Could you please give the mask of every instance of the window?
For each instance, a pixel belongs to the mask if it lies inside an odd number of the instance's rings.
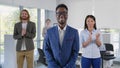
[[[105,29],[100,29],[102,32],[102,34],[106,34],[107,38],[102,37],[104,38],[104,41],[102,42],[105,42],[113,44],[115,57],[118,57],[119,55],[120,43],[119,45],[120,41],[119,43],[120,39],[120,37],[119,30],[117,29],[111,29],[103,28]]]
[[[4,35],[7,34],[13,34],[13,31],[14,25],[17,21],[18,23],[19,17],[19,8],[17,7],[10,6],[0,5],[0,64],[3,64],[4,62]]]
[[[43,39],[44,39],[42,35],[43,29],[43,28],[45,25],[45,10],[43,9],[41,9],[41,26],[40,27],[41,33],[40,40],[41,38],[41,42],[40,46],[41,44],[40,48],[43,48]]]

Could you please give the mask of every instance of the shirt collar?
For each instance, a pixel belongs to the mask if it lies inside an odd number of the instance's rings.
[[[87,30],[89,29],[85,29],[85,31],[88,31],[86,32],[91,33]],[[95,31],[95,29],[93,29],[92,32],[93,34]]]
[[[67,25],[65,25],[65,26],[62,30],[59,26],[58,24],[58,30],[61,30],[59,31],[64,30],[65,31],[67,27]]]
[[[22,24],[27,24],[27,22],[22,22]]]

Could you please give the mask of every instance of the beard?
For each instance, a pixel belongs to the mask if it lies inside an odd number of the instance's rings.
[[[64,25],[66,23],[65,19],[61,19],[57,22],[59,22],[59,24]]]
[[[30,18],[26,17],[21,17],[21,20],[28,20]]]
[[[60,21],[59,23],[62,25],[64,25],[65,21]]]

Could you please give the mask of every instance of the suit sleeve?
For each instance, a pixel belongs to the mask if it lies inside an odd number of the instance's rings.
[[[70,60],[69,61],[64,68],[72,68],[73,66],[74,64],[75,66],[75,62],[76,62],[79,50],[79,38],[78,31],[76,31],[75,34],[75,38],[73,44],[72,50],[72,54]]]
[[[51,68],[60,68],[60,67],[56,62],[53,56],[53,55],[50,45],[50,40],[48,36],[49,35],[48,32],[49,31],[47,31],[43,44],[43,50],[45,54],[46,59],[48,63],[48,67]]]
[[[22,39],[22,37],[21,33],[18,33],[18,30],[17,25],[16,23],[14,27],[13,38],[16,39]]]
[[[25,37],[28,38],[33,39],[36,35],[36,28],[35,23],[32,23],[32,27],[30,28],[32,28],[31,32],[28,32],[27,30]]]

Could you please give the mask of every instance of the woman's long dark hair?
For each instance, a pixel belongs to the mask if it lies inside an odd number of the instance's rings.
[[[96,20],[94,16],[92,15],[87,15],[85,19],[84,29],[86,29],[87,28],[88,30],[87,21],[88,18],[92,18],[95,22],[94,27],[95,31],[97,29],[96,24]]]

